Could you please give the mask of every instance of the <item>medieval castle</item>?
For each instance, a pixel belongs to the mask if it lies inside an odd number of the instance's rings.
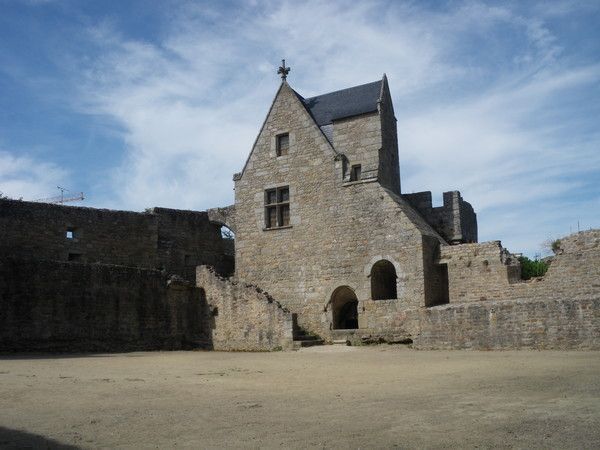
[[[234,175],[235,205],[201,212],[156,208],[140,213],[0,200],[0,351],[47,350],[111,350],[202,348],[225,350],[277,350],[322,343],[404,342],[419,348],[468,348],[491,349],[520,348],[600,349],[600,229],[564,237],[547,274],[541,279],[521,281],[519,261],[497,241],[478,243],[475,211],[457,191],[445,192],[443,206],[433,207],[430,192],[402,194],[395,117],[387,79],[305,99],[286,83],[287,68],[281,67],[282,82],[241,172]],[[235,231],[235,243],[221,236],[222,225]]]

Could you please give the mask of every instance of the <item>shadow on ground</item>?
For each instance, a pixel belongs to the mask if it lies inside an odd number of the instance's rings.
[[[63,444],[57,441],[38,435],[18,430],[8,429],[0,426],[0,448],[5,449],[41,449],[64,450],[78,450],[79,447]]]

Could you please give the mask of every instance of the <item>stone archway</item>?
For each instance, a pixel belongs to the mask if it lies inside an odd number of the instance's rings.
[[[334,291],[331,297],[330,306],[332,313],[332,329],[358,329],[358,300],[353,290],[347,286],[341,286]]]

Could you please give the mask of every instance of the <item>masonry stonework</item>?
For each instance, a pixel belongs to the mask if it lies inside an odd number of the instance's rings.
[[[411,342],[417,349],[456,348],[489,349],[521,348],[600,349],[600,229],[565,237],[544,278],[522,282],[518,258],[496,241],[478,243],[477,215],[457,190],[443,193],[443,206],[433,207],[431,192],[401,193],[396,120],[386,76],[380,81],[304,99],[283,80],[241,172],[234,175],[235,205],[200,212],[156,208],[139,213],[59,206],[0,199],[0,350],[62,349],[97,350],[203,348],[222,350],[270,351],[323,342]],[[235,233],[235,240],[222,238],[222,225]]]

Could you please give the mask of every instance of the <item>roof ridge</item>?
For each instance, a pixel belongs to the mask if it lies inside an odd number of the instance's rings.
[[[378,83],[382,83],[383,79],[382,79],[374,81],[353,86],[346,88],[341,89],[334,91],[328,92],[310,97],[306,98],[302,97],[301,98],[305,101],[311,100],[316,98],[339,93],[367,86],[376,84]]]

